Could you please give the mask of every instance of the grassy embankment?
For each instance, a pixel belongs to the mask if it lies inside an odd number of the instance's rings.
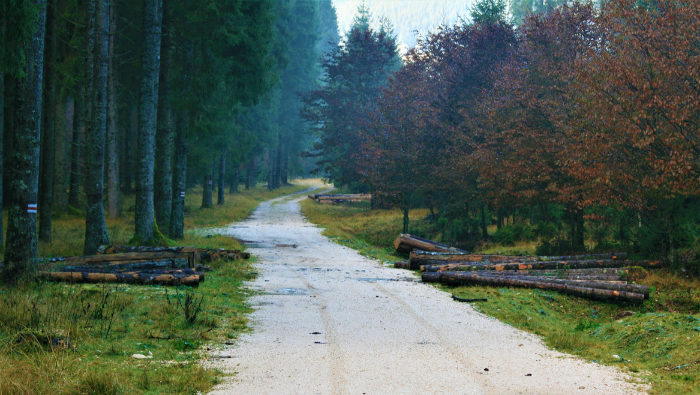
[[[639,283],[652,286],[654,291],[649,300],[640,305],[609,303],[578,298],[551,292],[514,288],[496,288],[479,286],[459,287],[439,286],[444,290],[465,298],[488,298],[487,302],[472,304],[476,309],[513,326],[542,336],[546,344],[555,349],[580,356],[588,360],[618,367],[633,374],[641,382],[650,382],[652,394],[700,394],[700,279],[686,278],[668,271],[655,271]],[[310,221],[326,228],[324,234],[342,244],[358,250],[365,255],[386,262],[407,258],[395,252],[391,243],[403,227],[400,210],[369,210],[368,204],[322,205],[307,199],[302,204],[302,210]],[[506,247],[491,245],[484,247],[489,252],[510,253],[534,253],[535,243]],[[411,226],[427,230],[432,226],[425,221],[427,210],[414,210],[411,216]],[[628,311],[634,312],[634,316],[622,317]]]
[[[107,395],[118,394],[192,394],[206,391],[221,379],[222,373],[198,363],[203,348],[234,339],[247,328],[246,314],[252,310],[244,303],[248,293],[241,287],[242,282],[253,278],[250,261],[213,262],[215,270],[207,274],[206,281],[196,289],[129,285],[59,284],[55,283],[29,284],[13,288],[0,286],[0,395],[69,394]],[[259,187],[236,195],[226,194],[226,205],[201,210],[201,189],[188,191],[186,202],[186,237],[177,244],[214,248],[238,249],[242,247],[235,239],[222,236],[206,237],[192,230],[203,227],[219,227],[245,218],[261,201],[307,188],[309,185],[296,185],[271,192]],[[44,257],[81,255],[83,246],[84,220],[83,216],[63,214],[53,220],[53,242],[40,244],[40,255]],[[107,221],[112,244],[125,244],[133,234],[133,196],[126,196],[124,202],[125,214],[120,218]],[[151,358],[135,359],[132,354],[140,354]]]

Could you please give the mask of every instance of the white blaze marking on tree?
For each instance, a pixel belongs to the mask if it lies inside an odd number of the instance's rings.
[[[180,195],[183,199],[185,196],[185,191],[182,191],[180,194]]]
[[[212,184],[212,180],[209,180],[208,183],[210,186]]]
[[[27,212],[30,213],[36,214],[37,212],[37,204],[35,203],[33,204],[28,204],[27,208]]]

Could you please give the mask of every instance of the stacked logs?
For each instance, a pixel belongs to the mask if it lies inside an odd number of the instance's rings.
[[[372,198],[372,194],[314,194],[309,196],[307,197],[318,202],[322,204],[333,204],[351,202],[362,202],[366,201],[369,202]]]
[[[99,247],[97,255],[53,258],[41,260],[38,276],[48,281],[98,283],[106,282],[115,283],[197,286],[205,280],[205,271],[211,270],[210,266],[199,265],[198,262],[205,263],[221,259],[228,260],[249,259],[251,254],[235,250],[213,249],[203,249],[191,247],[155,247],[106,245]],[[0,261],[0,271],[3,266]]]
[[[479,285],[534,288],[558,291],[562,293],[589,298],[630,302],[641,302],[649,297],[650,287],[628,283],[638,278],[643,269],[660,268],[665,262],[650,260],[628,260],[625,253],[579,255],[567,256],[537,256],[531,257],[500,255],[474,254],[459,250],[425,239],[414,236],[401,234],[393,244],[398,252],[410,252],[410,257],[407,261],[394,263],[394,267],[422,271],[422,282],[434,282],[450,285]]]

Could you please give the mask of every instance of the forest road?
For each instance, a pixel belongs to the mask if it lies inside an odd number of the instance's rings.
[[[232,374],[210,394],[242,394],[249,395],[368,394],[553,394],[639,394],[644,388],[625,381],[628,377],[613,368],[590,363],[547,349],[539,338],[476,312],[470,305],[453,301],[448,294],[422,282],[407,270],[388,268],[322,236],[321,229],[308,222],[301,213],[299,203],[308,191],[263,202],[247,220],[220,230],[247,242],[258,261],[259,277],[248,286],[260,293],[249,300],[256,309],[251,315],[253,331],[237,340],[235,345],[218,352],[231,358],[216,359],[215,366]]]

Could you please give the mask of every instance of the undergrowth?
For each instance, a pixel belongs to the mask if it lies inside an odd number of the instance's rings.
[[[640,305],[594,301],[551,292],[516,288],[472,286],[468,287],[454,287],[440,286],[443,290],[465,298],[487,298],[489,301],[472,304],[479,311],[516,327],[542,336],[547,345],[558,350],[580,356],[588,360],[614,366],[629,372],[640,382],[651,383],[651,394],[700,394],[700,280],[669,270],[653,270],[639,283],[653,287],[650,299]],[[402,213],[398,210],[370,210],[368,204],[322,205],[307,199],[302,204],[302,210],[309,220],[325,228],[324,233],[339,243],[355,249],[364,255],[384,261],[404,260],[407,256],[396,253],[391,244],[402,228]],[[530,255],[535,254],[536,242],[523,240],[506,246],[492,242],[481,245],[477,252],[488,253]],[[431,232],[426,210],[413,210],[411,214],[411,227],[425,233]],[[495,227],[490,227],[489,234],[495,234]]]
[[[222,372],[201,365],[202,350],[234,339],[247,329],[247,315],[251,310],[246,303],[247,292],[240,285],[254,277],[251,262],[242,260],[233,262],[213,262],[214,271],[206,273],[206,280],[198,288],[102,284],[29,283],[14,287],[0,286],[0,395],[71,394],[99,395],[126,394],[193,394],[206,392],[222,379]],[[226,205],[201,210],[201,197],[197,190],[187,191],[185,229],[220,226],[245,219],[260,201],[307,188],[309,185],[295,185],[271,192],[260,187],[226,196]],[[75,209],[53,218],[53,242],[40,244],[40,255],[44,257],[82,255],[85,217]],[[107,219],[111,244],[126,244],[133,234],[133,196],[124,196],[124,215],[115,219]],[[186,231],[186,237],[177,244],[208,248],[241,249],[241,244],[235,239],[219,235],[205,237]],[[141,354],[144,358],[134,358],[134,354]]]

